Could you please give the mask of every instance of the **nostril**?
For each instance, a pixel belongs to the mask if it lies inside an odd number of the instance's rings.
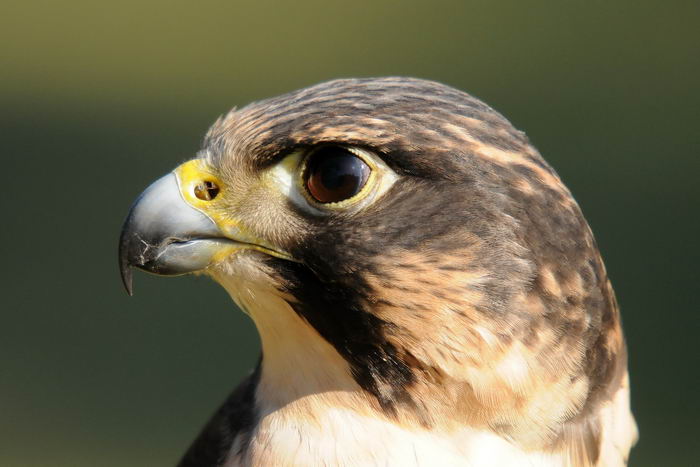
[[[194,193],[197,198],[201,200],[209,201],[215,198],[218,194],[220,190],[218,186],[215,182],[211,181],[204,181],[197,184],[194,189]]]

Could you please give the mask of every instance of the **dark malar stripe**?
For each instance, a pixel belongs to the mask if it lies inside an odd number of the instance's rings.
[[[307,267],[301,264],[270,258],[277,263],[275,267],[288,285],[286,292],[291,293],[297,300],[289,305],[327,340],[349,364],[354,379],[360,387],[375,396],[382,408],[393,414],[396,403],[412,404],[408,389],[415,382],[415,377],[410,366],[401,358],[396,348],[385,339],[384,330],[388,324],[364,309],[363,291],[367,291],[368,287],[357,274],[346,278],[356,282],[349,284],[323,281]]]

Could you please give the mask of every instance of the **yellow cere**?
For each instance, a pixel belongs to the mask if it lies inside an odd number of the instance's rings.
[[[220,200],[224,198],[225,187],[216,175],[209,168],[207,163],[201,159],[194,159],[182,164],[174,170],[182,196],[187,203],[205,214],[213,220],[220,228],[228,221],[221,211],[220,204]],[[211,200],[205,200],[198,198],[195,194],[196,187],[206,181],[214,182],[219,187],[220,191],[217,197]]]
[[[181,194],[187,203],[210,218],[221,231],[222,235],[229,239],[239,243],[239,245],[232,244],[222,249],[214,256],[214,262],[220,261],[234,252],[244,248],[253,249],[278,257],[286,259],[291,259],[290,255],[275,248],[264,240],[252,234],[246,229],[241,224],[237,219],[233,218],[227,213],[224,201],[226,196],[226,186],[203,159],[194,159],[182,164],[173,171],[176,176]],[[219,191],[216,197],[210,200],[198,198],[195,193],[197,187],[205,182],[212,182],[218,187]]]

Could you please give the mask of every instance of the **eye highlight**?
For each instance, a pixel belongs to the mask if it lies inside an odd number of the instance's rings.
[[[369,165],[360,157],[344,148],[336,146],[328,146],[313,152],[308,158],[304,175],[304,183],[310,195],[317,201],[321,203],[337,203],[351,198],[359,193],[367,183],[371,172]]]

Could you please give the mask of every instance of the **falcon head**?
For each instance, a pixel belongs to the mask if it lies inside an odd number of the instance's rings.
[[[322,395],[326,403],[380,416],[402,425],[447,431],[463,426],[487,430],[520,445],[549,450],[574,441],[590,459],[596,458],[603,423],[599,411],[627,383],[625,347],[615,299],[591,231],[572,195],[523,134],[496,111],[470,95],[434,82],[403,78],[336,80],[250,105],[220,118],[211,128],[198,155],[151,185],[133,204],[120,238],[120,268],[127,290],[131,293],[131,266],[160,275],[199,273],[211,276],[254,321],[261,336],[262,351],[257,402],[271,410],[297,400]]]

